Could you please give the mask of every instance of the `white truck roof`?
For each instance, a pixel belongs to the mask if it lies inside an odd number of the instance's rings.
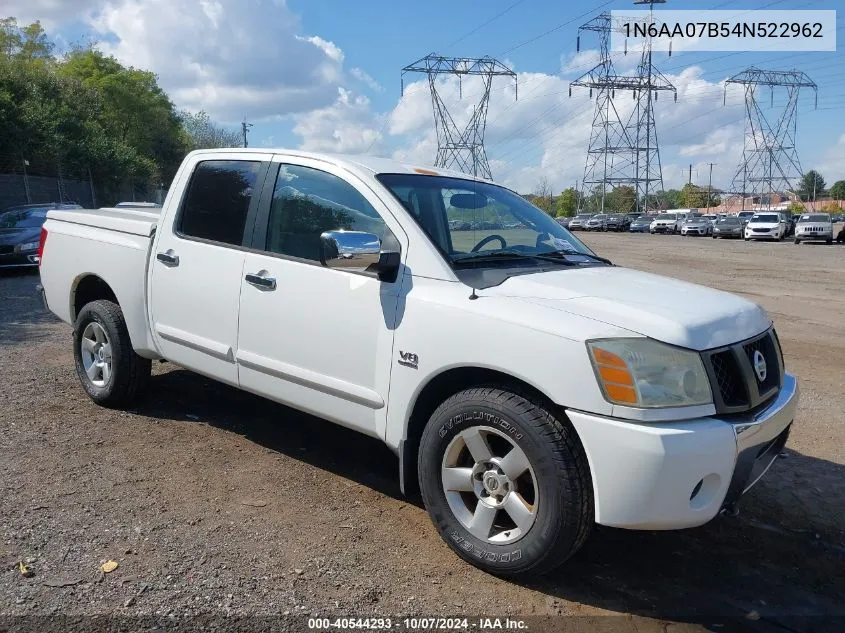
[[[365,172],[369,175],[375,174],[392,173],[438,175],[474,180],[485,183],[483,179],[454,170],[399,161],[389,158],[358,155],[347,155],[312,152],[292,149],[278,148],[251,148],[225,148],[202,150],[197,150],[191,154],[214,156],[218,154],[246,153],[253,154],[281,155],[306,158],[331,163],[357,173]]]

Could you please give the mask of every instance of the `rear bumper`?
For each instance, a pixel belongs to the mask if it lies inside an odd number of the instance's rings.
[[[579,434],[589,460],[593,482],[597,524],[632,529],[665,530],[699,526],[713,519],[724,506],[734,503],[762,477],[785,445],[794,416],[799,396],[797,381],[792,375],[786,374],[781,392],[768,406],[752,415],[701,418],[668,423],[638,423],[603,417],[571,410],[566,413]]]

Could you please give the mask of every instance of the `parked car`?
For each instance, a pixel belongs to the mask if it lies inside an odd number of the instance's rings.
[[[559,224],[565,228],[569,228],[572,218],[570,217],[560,217],[556,218],[556,220]]]
[[[651,217],[644,215],[632,220],[628,230],[631,232],[649,232],[652,221]]]
[[[655,217],[650,225],[650,233],[679,233],[682,220],[680,220],[678,214],[672,213],[664,213]]]
[[[800,216],[797,223],[794,236],[794,243],[799,244],[803,241],[825,241],[827,244],[831,244],[833,239],[833,224],[830,214],[824,213],[807,213]]]
[[[712,226],[720,217],[720,215],[716,214],[706,214],[702,216],[702,217],[708,220],[711,224]]]
[[[685,236],[689,235],[706,236],[712,234],[713,226],[710,220],[703,216],[694,215],[690,215],[683,223],[681,227],[681,235]]]
[[[41,204],[31,204],[9,207],[0,212],[0,268],[31,268],[38,266],[38,247],[40,230],[50,209],[63,209],[82,208],[76,203],[43,203]]]
[[[624,214],[610,214],[607,219],[606,226],[608,231],[626,231],[630,225],[631,221],[630,217]]]
[[[753,239],[783,240],[786,232],[785,220],[781,214],[777,212],[761,212],[754,214],[745,226],[744,231],[744,239],[747,241]]]
[[[785,237],[788,237],[794,235],[796,225],[798,217],[790,212],[781,212],[781,214],[785,223]]]
[[[563,562],[581,547],[594,524],[649,531],[700,526],[734,504],[770,467],[787,442],[798,401],[798,381],[786,371],[773,323],[761,307],[739,296],[611,264],[522,197],[496,184],[447,170],[414,168],[398,162],[258,148],[191,151],[179,168],[160,215],[133,209],[50,211],[39,239],[41,292],[48,308],[71,327],[75,369],[85,393],[99,406],[130,407],[149,385],[152,360],[164,359],[213,379],[329,420],[384,442],[398,457],[400,488],[408,494],[416,486],[437,530],[459,557],[491,573],[531,579]],[[493,207],[505,222],[520,220],[525,228],[481,237],[448,229],[448,208],[472,212]],[[391,534],[369,533],[367,537],[391,545]],[[410,199],[432,201],[421,207],[408,205]]]
[[[743,223],[743,225],[747,224],[749,220],[756,214],[752,211],[741,211],[736,214],[736,217],[740,219]]]
[[[568,227],[570,231],[579,230],[583,230],[590,218],[592,218],[594,214],[577,214],[570,222],[569,227]]]
[[[734,216],[730,216],[718,220],[713,227],[712,238],[735,238],[739,239],[743,237],[743,230],[744,226],[743,221],[739,218]]]
[[[609,216],[606,214],[596,214],[589,219],[582,228],[587,231],[608,231],[608,226],[607,224]]]

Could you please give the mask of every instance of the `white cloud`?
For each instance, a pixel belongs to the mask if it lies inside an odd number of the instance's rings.
[[[83,21],[104,4],[106,0],[5,0],[1,15],[16,17],[19,24],[25,24],[39,20],[46,29],[52,29],[60,24],[75,20]]]
[[[818,170],[823,175],[827,177],[829,187],[836,181],[845,179],[845,133],[837,141],[826,150],[822,156]]]
[[[302,137],[301,149],[316,151],[353,154],[366,152],[381,139],[381,134],[371,111],[369,99],[343,88],[338,88],[338,96],[333,104],[296,117],[296,123],[293,129],[294,133]]]
[[[383,93],[384,89],[380,84],[361,68],[354,67],[350,69],[350,74],[356,79],[374,91]]]
[[[334,101],[338,88],[346,79],[343,69],[343,51],[333,43],[318,36],[303,34],[298,17],[290,11],[283,0],[252,0],[247,8],[241,0],[204,0],[198,4],[194,0],[102,0],[101,6],[90,15],[89,22],[106,40],[99,47],[128,64],[157,72],[162,86],[179,106],[194,110],[204,109],[222,122],[239,120],[246,114],[253,121],[305,112],[328,106]]]

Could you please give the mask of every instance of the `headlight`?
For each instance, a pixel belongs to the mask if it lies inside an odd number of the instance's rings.
[[[709,381],[699,354],[645,338],[621,338],[589,341],[587,345],[596,375],[605,397],[609,402],[626,406],[648,408],[673,407],[710,404],[712,399]]]
[[[34,241],[36,242],[23,243],[18,246],[18,250],[21,251],[37,250],[39,245],[39,241]]]

